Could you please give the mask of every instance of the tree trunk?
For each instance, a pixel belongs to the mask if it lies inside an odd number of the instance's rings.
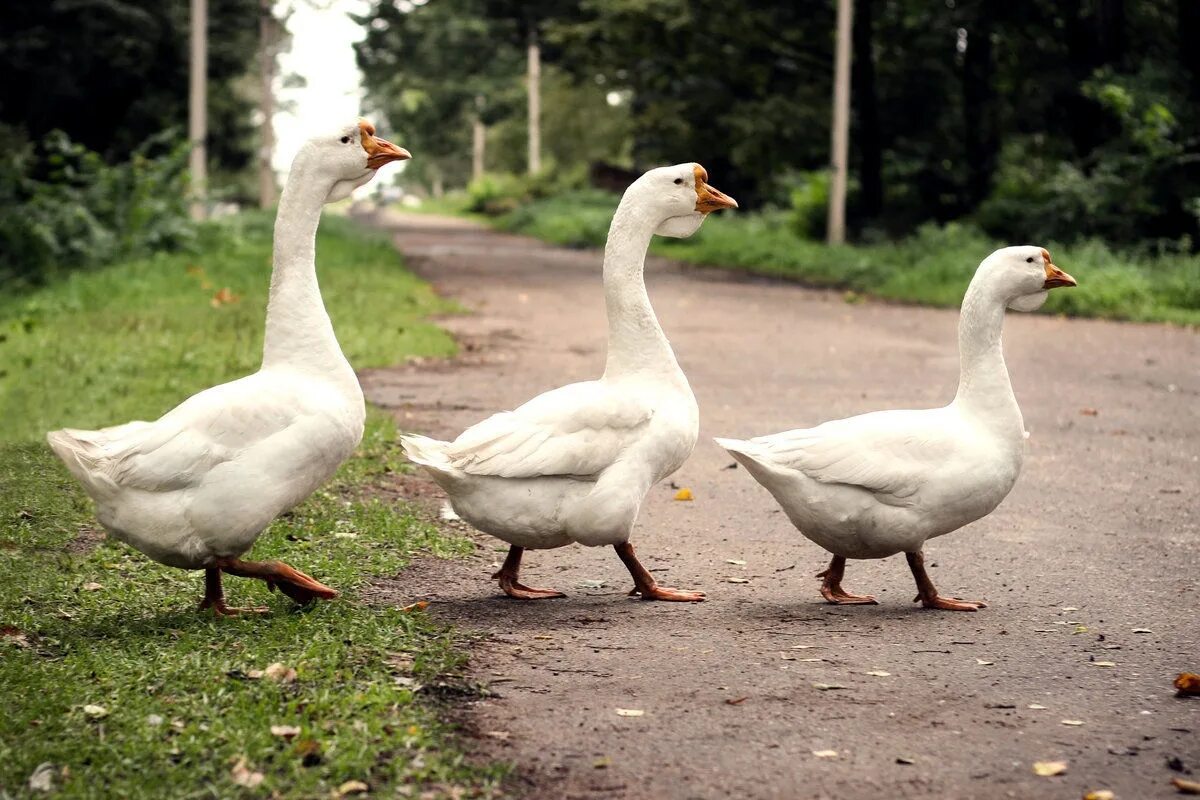
[[[207,217],[206,200],[207,74],[207,0],[190,0],[190,27],[189,114],[188,136],[190,147],[189,163],[191,198],[191,215],[194,220],[201,221]]]
[[[264,209],[272,207],[276,201],[276,182],[272,165],[275,142],[273,119],[275,110],[274,83],[276,60],[276,22],[272,13],[272,0],[260,0],[260,112],[262,116],[258,171],[259,206]]]
[[[839,244],[845,241],[845,204],[846,198],[850,84],[851,35],[853,0],[838,0],[837,23],[837,37],[831,135],[831,176],[827,230],[827,244]]]
[[[481,119],[477,115],[472,122],[472,180],[478,180],[485,174],[485,153],[486,129]]]
[[[999,149],[996,101],[993,82],[992,16],[986,4],[980,4],[976,18],[968,29],[967,48],[963,55],[962,78],[963,106],[963,134],[967,173],[967,212],[974,209],[989,195]]]
[[[540,116],[540,50],[536,30],[530,32],[527,54],[528,130],[528,173],[535,174],[541,171]]]
[[[1200,102],[1200,4],[1193,0],[1177,0],[1177,31],[1179,60],[1188,76],[1189,97],[1195,102]]]
[[[880,129],[873,42],[873,0],[859,0],[853,27],[853,59],[852,80],[853,100],[856,113],[855,139],[859,153],[859,174],[861,213],[867,219],[877,218],[883,210],[884,197],[882,171],[882,141]]]

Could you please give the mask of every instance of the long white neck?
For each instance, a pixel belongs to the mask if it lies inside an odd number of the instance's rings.
[[[637,203],[623,200],[612,219],[606,243],[603,272],[608,330],[608,349],[605,377],[615,377],[641,372],[650,372],[682,375],[670,345],[657,320],[646,291],[644,279],[645,258],[655,227],[640,211]]]
[[[992,287],[986,275],[979,274],[972,281],[963,300],[960,316],[958,334],[960,361],[960,380],[955,404],[987,421],[991,426],[1010,432],[1013,425],[1023,434],[1023,423],[1002,353],[1002,331],[1006,307],[1006,303]]]
[[[353,373],[340,348],[320,294],[315,265],[315,237],[328,188],[322,182],[312,180],[299,157],[291,170],[281,197],[274,230],[273,268],[267,313],[262,368],[287,367],[345,378],[347,372],[352,379]]]

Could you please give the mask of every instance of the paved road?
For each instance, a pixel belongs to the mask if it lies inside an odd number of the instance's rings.
[[[673,481],[694,491],[694,502],[678,502],[665,484],[651,490],[633,539],[644,561],[667,585],[708,591],[706,604],[655,604],[625,598],[631,581],[611,549],[568,548],[527,554],[523,576],[530,585],[560,587],[570,598],[530,603],[505,599],[489,577],[505,551],[501,542],[482,536],[478,558],[460,563],[423,563],[382,588],[400,602],[428,596],[443,619],[490,635],[473,654],[472,669],[498,693],[468,715],[480,754],[516,763],[513,794],[525,798],[1079,798],[1088,790],[1107,787],[1123,800],[1174,797],[1172,763],[1200,779],[1200,700],[1174,698],[1170,682],[1181,669],[1200,670],[1200,336],[1180,329],[1009,314],[1005,352],[1031,437],[1024,475],[995,514],[926,548],[932,577],[943,593],[989,602],[976,614],[920,610],[903,558],[850,563],[845,586],[880,598],[879,606],[835,607],[821,603],[814,574],[826,564],[825,553],[797,534],[769,497],[710,440],[711,435],[749,436],[881,408],[934,406],[948,401],[956,385],[955,312],[870,303],[847,305],[839,295],[652,261],[647,280],[651,297],[700,403],[702,439]],[[605,359],[599,252],[558,249],[451,220],[399,216],[383,219],[416,271],[475,313],[445,320],[465,344],[462,360],[375,371],[363,376],[369,399],[392,410],[406,428],[444,437],[550,387],[598,375]],[[1062,760],[1070,764],[1065,776],[1037,777],[1031,763]],[[1088,268],[1063,251],[1056,260],[1082,282],[1089,281]],[[406,493],[436,498],[436,486],[409,481]],[[617,708],[643,710],[641,717],[618,716]]]

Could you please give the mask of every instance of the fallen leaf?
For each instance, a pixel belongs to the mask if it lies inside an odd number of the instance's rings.
[[[639,717],[644,715],[644,710],[638,709],[628,709],[619,708],[615,709],[618,716],[627,717]]]
[[[510,737],[510,732],[506,731],[489,731],[484,735],[500,740],[508,740]]]
[[[1099,415],[1098,409],[1085,407],[1080,409],[1080,414],[1086,416],[1090,416],[1094,417]]]
[[[1044,705],[1036,704],[1030,704],[1026,707],[1033,710],[1044,710],[1048,708]]]
[[[407,612],[421,611],[429,607],[430,603],[431,602],[422,600],[401,608],[399,611],[409,613]]]
[[[97,591],[103,589],[103,587],[100,583],[94,582],[89,582],[84,584],[83,584],[81,588],[86,591]]]
[[[261,679],[264,675],[264,670],[252,669],[245,672],[245,677],[252,680],[256,680]]]
[[[210,302],[212,307],[216,308],[222,305],[237,303],[242,298],[227,287],[224,287],[213,294]]]
[[[254,771],[248,768],[245,757],[239,757],[231,770],[230,776],[232,781],[237,785],[247,788],[255,788],[263,782],[265,776],[260,772]]]
[[[28,779],[28,786],[30,791],[47,792],[51,792],[54,787],[53,780],[56,769],[54,764],[50,762],[43,762],[37,766]]]
[[[289,725],[271,725],[270,730],[272,735],[289,740],[299,735],[301,731],[300,727]]]
[[[1181,778],[1173,778],[1171,783],[1181,794],[1196,795],[1200,795],[1200,782],[1191,781]]]
[[[1111,790],[1094,790],[1084,795],[1083,800],[1115,800],[1116,796]]]
[[[725,699],[727,700],[723,701],[727,704],[732,706],[739,705],[747,700],[749,696],[741,696],[743,697]]]
[[[1068,766],[1067,762],[1061,761],[1051,761],[1049,762],[1035,762],[1032,767],[1035,774],[1044,777],[1050,777],[1064,774],[1067,770]]]
[[[838,751],[834,750],[815,750],[811,752],[815,757],[822,758],[834,758],[838,757]]]
[[[588,589],[598,589],[603,588],[605,584],[605,580],[582,580],[577,584],[577,588]]]
[[[800,650],[805,649],[823,649],[823,646],[807,645],[793,645],[790,649],[796,649]]]
[[[358,780],[349,780],[339,785],[336,791],[336,797],[340,798],[352,795],[365,793],[369,791],[369,786],[365,782]]]
[[[1061,607],[1061,610],[1065,612],[1077,611],[1080,608],[1074,607]]]
[[[733,565],[742,566],[746,565],[748,563],[744,560],[740,559],[726,559],[726,563]]]
[[[155,714],[149,714],[146,718],[146,724],[154,727],[161,726],[165,721],[161,715]]]
[[[1095,661],[1090,663],[1094,666],[1099,667],[1114,667],[1116,666],[1115,662],[1109,661]]]
[[[694,496],[692,492],[689,488],[684,487],[679,489],[675,494],[673,499],[677,501],[690,501],[694,500]]]
[[[262,676],[278,683],[287,684],[295,682],[297,678],[296,670],[279,662],[271,663],[263,672]]]
[[[610,766],[612,762],[610,757],[601,757],[595,759],[592,764],[593,768],[598,769],[604,769]]]
[[[726,582],[736,584],[747,584],[750,582],[749,579],[738,577],[730,577],[726,579]]]
[[[911,765],[915,764],[915,760],[911,758],[907,757],[898,757],[894,760],[896,764],[905,765]]]
[[[879,670],[872,670],[864,673],[864,674],[872,676],[881,677],[887,677],[891,675],[891,673],[885,671]]]
[[[813,687],[821,691],[838,690],[847,688],[845,686],[836,684],[820,683],[812,683]]]
[[[821,662],[825,659],[818,657],[810,657],[808,658],[804,658],[796,659],[800,662]]]
[[[1133,633],[1142,634],[1151,634],[1154,632],[1150,629],[1146,628],[1135,628],[1131,630]]]
[[[1182,696],[1200,696],[1200,674],[1186,672],[1182,672],[1175,678],[1174,685],[1178,694]]]
[[[100,705],[89,704],[83,706],[83,713],[90,719],[96,720],[101,719],[109,715],[109,711],[104,707]]]
[[[1080,720],[1073,720],[1065,719],[1060,721],[1062,725],[1071,726],[1081,726],[1085,723]]]
[[[994,662],[992,661],[976,658],[977,665],[994,665]]]
[[[536,640],[551,640],[555,637],[548,635],[534,635],[532,638]]]

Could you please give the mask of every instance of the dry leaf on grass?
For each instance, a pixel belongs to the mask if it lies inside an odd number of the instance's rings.
[[[692,492],[689,488],[684,487],[679,489],[675,494],[673,499],[677,501],[690,501],[694,500],[694,496]]]
[[[289,740],[299,735],[301,731],[300,727],[289,725],[271,725],[270,730],[272,735]]]
[[[619,708],[615,709],[618,716],[627,717],[639,717],[644,715],[644,710],[638,709],[628,709]]]
[[[1173,778],[1171,783],[1181,794],[1196,795],[1200,795],[1200,782],[1193,781],[1180,778]]]
[[[109,711],[105,707],[100,705],[89,704],[83,706],[83,712],[89,719],[98,720],[103,718],[109,715]]]
[[[815,750],[811,752],[815,757],[822,758],[834,758],[838,757],[838,751],[829,749],[831,750]]]
[[[239,757],[231,770],[230,776],[232,781],[237,785],[247,788],[255,788],[263,782],[265,776],[260,772],[251,770],[247,765],[246,757]]]
[[[263,677],[282,684],[287,684],[295,682],[297,678],[297,673],[295,669],[287,666],[279,662],[276,662],[269,665],[262,673]]]
[[[1032,767],[1034,773],[1039,776],[1046,777],[1050,777],[1060,775],[1066,773],[1068,766],[1067,762],[1063,761],[1051,761],[1047,762],[1035,762]]]
[[[405,612],[421,611],[429,607],[430,603],[431,602],[422,600],[401,608],[400,611]]]
[[[94,582],[89,582],[84,584],[83,584],[81,588],[86,591],[98,591],[104,588],[100,583]]]
[[[1182,696],[1200,696],[1200,674],[1186,672],[1182,672],[1175,678],[1174,685],[1178,694]]]
[[[55,765],[50,762],[43,762],[37,766],[28,779],[28,787],[30,791],[43,792],[51,792],[54,788],[53,778],[56,771]]]
[[[216,308],[224,305],[236,303],[240,301],[241,297],[227,287],[223,287],[212,296],[210,303],[212,307]]]
[[[336,797],[341,798],[357,794],[362,794],[369,791],[369,787],[365,782],[357,780],[349,780],[339,785],[336,791]]]

